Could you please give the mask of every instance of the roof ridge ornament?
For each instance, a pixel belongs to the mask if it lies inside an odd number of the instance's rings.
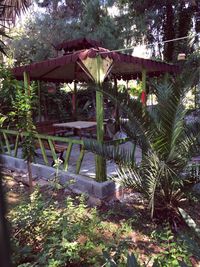
[[[100,42],[96,40],[85,38],[80,38],[67,41],[69,40],[64,41],[61,43],[53,47],[58,51],[64,50],[65,54],[70,53],[68,52],[73,52],[85,49],[96,48],[100,47],[102,46],[101,42]]]

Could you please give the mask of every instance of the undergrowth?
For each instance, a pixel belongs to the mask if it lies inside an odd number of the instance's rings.
[[[88,208],[84,196],[79,196],[73,197],[67,196],[65,200],[58,201],[52,196],[47,198],[37,187],[30,197],[11,209],[8,216],[11,227],[12,261],[14,266],[27,267],[33,266],[38,267],[51,267],[80,266],[129,267],[148,267],[152,266],[165,267],[192,266],[191,261],[192,254],[198,254],[195,250],[197,243],[193,244],[184,234],[182,237],[175,236],[169,227],[159,226],[153,229],[149,230],[149,244],[153,242],[158,249],[151,254],[144,252],[145,256],[140,254],[141,252],[138,246],[141,240],[133,241],[131,237],[133,233],[139,230],[135,222],[136,218],[132,217],[117,221],[112,219],[112,211],[105,211],[103,215],[94,208]],[[138,217],[137,220],[145,229],[145,221]],[[144,250],[148,250],[147,246]]]
[[[118,261],[123,264],[124,259],[123,255],[123,251],[127,250],[130,243],[122,238],[130,230],[129,227],[120,227],[114,223],[102,221],[95,208],[88,210],[85,201],[84,196],[78,197],[74,200],[68,196],[64,206],[60,207],[58,202],[54,201],[47,203],[37,188],[32,195],[29,203],[25,202],[20,204],[11,211],[8,216],[10,222],[12,226],[11,242],[13,246],[13,252],[12,257],[14,266],[47,266],[51,267],[66,266],[90,266],[100,266],[104,264],[103,253],[104,250],[110,250],[114,247],[119,246],[120,250]]]

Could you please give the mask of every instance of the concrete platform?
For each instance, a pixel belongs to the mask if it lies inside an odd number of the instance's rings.
[[[119,188],[113,181],[97,182],[93,179],[82,175],[78,175],[63,171],[59,171],[58,174],[61,183],[69,188],[76,193],[84,193],[88,195],[96,198],[103,199],[109,198],[115,195],[119,190]],[[27,163],[23,159],[15,158],[11,156],[5,155],[1,155],[0,158],[1,165],[6,168],[10,169],[14,171],[27,171]],[[40,178],[42,177],[43,179],[50,180],[55,176],[56,170],[52,167],[46,166],[39,164],[32,163],[32,172],[33,176]]]
[[[109,198],[117,195],[121,192],[121,188],[109,179],[117,174],[117,170],[118,166],[112,161],[107,161],[107,173],[108,181],[99,183],[95,181],[95,156],[93,152],[86,151],[81,167],[79,175],[75,174],[76,167],[76,163],[80,153],[80,145],[74,145],[71,154],[69,162],[69,167],[67,171],[59,170],[59,177],[62,184],[66,184],[75,192],[85,193],[91,196],[101,199]],[[48,180],[55,176],[55,168],[45,165],[43,159],[40,149],[36,150],[37,155],[35,159],[35,163],[32,164],[32,171],[34,176]],[[1,163],[3,166],[12,170],[21,171],[27,171],[27,164],[22,158],[22,151],[19,149],[17,158],[7,155],[1,155]],[[136,160],[138,163],[141,159],[141,152],[138,147],[136,150]],[[132,145],[129,141],[128,143],[122,145],[124,149],[130,150]],[[47,151],[48,160],[50,164],[52,161],[51,153]],[[71,185],[68,184],[73,181]]]
[[[95,157],[94,153],[87,151],[86,151],[84,156],[79,174],[82,175],[95,179]],[[80,154],[80,146],[75,144],[73,146],[69,162],[68,172],[74,174],[76,173],[76,166],[77,160]],[[109,178],[116,175],[118,166],[115,162],[111,160],[107,160],[106,163],[107,173],[107,177]],[[42,154],[40,149],[36,149],[36,153],[37,155],[35,158],[35,163],[42,164],[40,165],[45,165],[45,163],[43,159]],[[136,148],[135,158],[136,162],[140,162],[141,160],[141,150],[138,148]],[[132,142],[128,142],[120,146],[127,150],[132,149]],[[50,166],[53,161],[50,151],[46,151],[47,156],[48,158],[49,164]],[[22,158],[22,153],[21,149],[19,149],[17,158]],[[65,158],[65,154],[64,152],[63,158]],[[62,170],[62,165],[60,167]]]

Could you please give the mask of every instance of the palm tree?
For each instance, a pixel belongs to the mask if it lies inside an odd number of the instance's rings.
[[[24,12],[26,11],[33,1],[31,0],[2,0],[0,4],[0,27],[1,25],[0,32],[1,39],[0,42],[0,52],[3,52],[1,53],[6,54],[5,50],[6,48],[6,46],[2,39],[5,37],[9,38],[5,31],[8,27],[9,26],[15,23],[17,16],[19,16]]]
[[[118,175],[116,180],[126,186],[133,188],[142,194],[148,201],[152,217],[166,218],[174,222],[179,216],[178,208],[184,200],[184,186],[187,181],[192,178],[187,167],[188,163],[191,159],[194,145],[197,140],[199,133],[199,124],[186,125],[184,120],[186,112],[184,105],[185,97],[189,87],[184,87],[182,81],[177,79],[177,81],[168,83],[154,84],[158,103],[153,109],[144,108],[141,103],[133,99],[131,100],[127,97],[126,93],[120,95],[116,98],[113,94],[112,90],[104,90],[104,93],[117,103],[127,116],[128,120],[122,123],[123,128],[130,140],[141,148],[143,152],[142,160],[139,165],[135,163],[133,155],[131,151],[127,152],[119,147],[110,147],[102,146],[95,142],[91,143],[86,142],[86,147],[96,153],[100,154],[105,157],[117,161],[119,165]]]
[[[24,12],[26,11],[29,6],[30,6],[33,1],[31,0],[2,0],[0,4],[0,20],[4,22],[8,20],[11,22],[15,22],[17,16],[19,16]]]

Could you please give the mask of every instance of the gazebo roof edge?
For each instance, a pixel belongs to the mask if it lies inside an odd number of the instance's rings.
[[[37,72],[37,70],[43,70],[46,68],[48,73],[53,71],[58,68],[71,63],[75,63],[80,60],[83,60],[87,58],[94,58],[99,55],[103,58],[109,57],[113,60],[113,64],[120,64],[118,63],[127,64],[133,64],[141,68],[145,68],[147,71],[147,73],[163,73],[167,72],[172,73],[178,73],[180,70],[179,66],[163,62],[159,62],[151,59],[146,59],[133,56],[116,52],[109,51],[108,49],[102,48],[91,48],[80,51],[77,51],[63,56],[39,62],[34,63],[27,65],[14,68],[12,70],[13,75],[18,79],[22,79],[24,71],[30,72],[30,76],[32,79],[47,80],[46,76],[42,77],[41,76],[35,77],[31,77],[31,72]],[[130,71],[132,72],[122,73],[121,76],[133,75],[139,71]],[[117,73],[118,77],[121,74]],[[49,80],[51,79],[49,76]],[[63,80],[63,78],[59,80]]]

